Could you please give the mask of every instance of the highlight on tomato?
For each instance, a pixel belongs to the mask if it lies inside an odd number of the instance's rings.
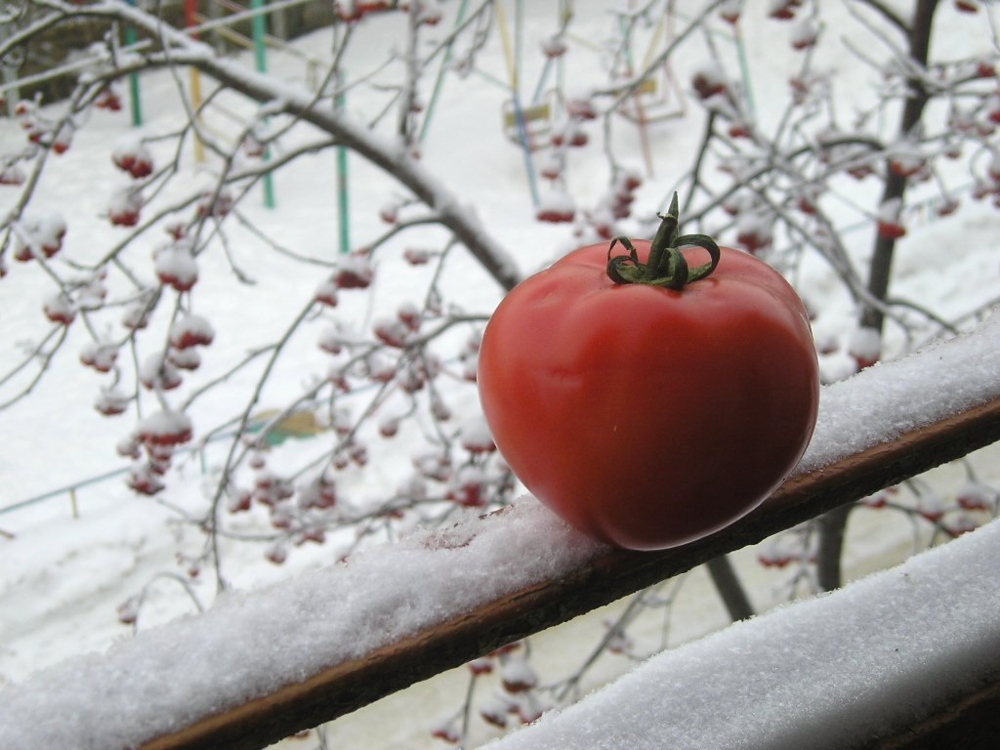
[[[699,539],[733,522],[760,504],[784,479],[803,455],[816,421],[819,393],[818,363],[807,312],[792,286],[770,265],[740,250],[720,246],[703,234],[678,236],[677,195],[652,241],[633,241],[623,238],[578,249],[515,287],[499,305],[484,331],[479,357],[478,382],[483,409],[498,450],[530,493],[576,528],[607,543],[638,550],[664,549]]]

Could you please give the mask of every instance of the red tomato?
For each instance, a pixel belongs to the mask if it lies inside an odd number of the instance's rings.
[[[499,451],[530,492],[579,530],[607,542],[638,550],[662,549],[692,541],[724,527],[753,509],[781,483],[803,454],[815,425],[819,390],[818,365],[806,309],[791,286],[772,267],[742,251],[721,247],[717,265],[710,274],[676,290],[639,283],[616,283],[609,275],[609,249],[606,243],[581,248],[518,285],[500,304],[486,328],[480,349],[478,380],[483,410]],[[647,262],[651,242],[634,242],[638,264]],[[690,261],[704,262],[705,251],[691,246],[682,252]],[[616,260],[617,269],[635,264]]]

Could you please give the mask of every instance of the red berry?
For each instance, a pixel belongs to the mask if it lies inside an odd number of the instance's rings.
[[[315,301],[323,305],[330,307],[336,307],[338,303],[337,287],[332,279],[323,282],[318,286],[314,296]]]
[[[865,506],[874,509],[880,509],[886,506],[887,500],[885,493],[880,492],[862,499],[862,502]]]
[[[507,706],[497,700],[483,705],[480,709],[480,716],[488,723],[499,728],[505,728],[507,724]]]
[[[332,281],[338,289],[352,289],[367,288],[371,283],[374,277],[374,270],[367,255],[357,253],[343,257],[333,274]]]
[[[938,216],[947,216],[955,212],[959,206],[959,202],[955,199],[949,198],[939,204],[936,210]]]
[[[374,333],[378,339],[388,346],[396,348],[402,348],[405,346],[408,333],[407,327],[397,320],[382,319],[376,322],[374,326]]]
[[[726,22],[734,25],[739,21],[741,10],[742,0],[728,0],[719,10],[720,17]]]
[[[879,221],[877,227],[878,235],[887,239],[898,239],[906,235],[906,230],[904,226],[895,222],[887,222]]]
[[[997,493],[989,487],[980,483],[972,482],[965,486],[958,494],[956,499],[959,506],[964,509],[972,511],[976,510],[981,511],[992,510],[996,504]]]
[[[567,115],[572,118],[580,120],[589,120],[596,119],[598,115],[596,108],[591,99],[582,98],[572,98],[567,100],[565,107]]]
[[[249,490],[243,489],[231,493],[228,498],[227,505],[227,510],[232,513],[246,512],[251,509],[252,501],[252,495]]]
[[[512,693],[519,693],[527,691],[537,686],[538,682],[538,677],[525,658],[517,657],[510,657],[505,660],[501,667],[501,682],[506,691]]]
[[[104,416],[111,416],[121,414],[127,409],[130,399],[127,395],[125,395],[114,389],[102,388],[101,392],[95,402],[95,409]]]
[[[108,217],[112,224],[118,226],[135,226],[138,222],[143,202],[140,192],[133,190],[123,190],[112,197],[108,209]]]
[[[76,313],[75,307],[69,299],[63,294],[57,294],[48,298],[43,305],[43,309],[46,316],[50,321],[68,326],[75,319]]]
[[[401,304],[397,310],[397,318],[411,331],[416,331],[420,328],[421,320],[421,313],[419,309],[416,305],[410,302],[406,302]]]
[[[491,673],[493,670],[493,660],[487,656],[485,657],[481,657],[468,662],[467,666],[474,676]]]
[[[575,205],[571,197],[565,191],[556,190],[543,196],[536,211],[536,218],[541,221],[556,223],[573,221],[576,212]]]
[[[25,173],[15,164],[3,164],[0,168],[0,185],[11,185],[15,186],[23,184],[26,179]]]
[[[80,359],[81,363],[103,373],[109,372],[113,367],[117,357],[117,347],[106,344],[101,344],[97,342],[91,342],[82,349],[80,355]]]
[[[483,419],[475,419],[466,424],[461,431],[460,439],[462,447],[471,453],[476,454],[491,453],[497,449],[485,420]]]
[[[398,220],[398,212],[399,208],[397,204],[393,203],[389,203],[382,206],[379,211],[379,216],[382,221],[388,224],[395,224]]]
[[[235,202],[230,192],[225,189],[221,189],[216,196],[214,191],[207,191],[202,194],[197,204],[196,209],[198,215],[204,217],[211,216],[219,218],[226,216],[232,209]]]
[[[122,108],[122,103],[120,97],[109,87],[102,90],[98,95],[94,102],[94,106],[99,109],[105,109],[109,111],[120,111]]]
[[[696,94],[700,99],[705,100],[717,95],[724,93],[727,89],[727,85],[724,73],[720,66],[714,63],[709,63],[696,72],[692,79],[692,85]]]
[[[440,725],[432,729],[431,733],[432,737],[439,739],[450,744],[459,744],[461,737],[457,730],[451,722]]]
[[[179,369],[191,371],[198,369],[201,364],[201,356],[194,347],[182,349],[170,347],[167,352],[167,361]]]
[[[141,597],[137,596],[132,596],[120,605],[117,609],[118,618],[120,623],[128,625],[134,624],[137,620],[141,603]]]
[[[423,265],[429,262],[432,252],[427,250],[411,248],[407,248],[403,254],[405,260],[410,264],[415,266],[419,265]]]
[[[118,168],[128,173],[136,179],[148,176],[153,170],[153,162],[151,153],[142,141],[133,137],[129,137],[119,142],[112,153],[112,160]]]
[[[52,151],[58,155],[65,153],[69,148],[71,144],[72,132],[70,129],[62,128],[56,136],[51,145]]]
[[[811,199],[805,196],[800,196],[797,201],[797,206],[801,212],[807,215],[815,215],[817,212],[817,207]]]
[[[856,362],[859,370],[872,366],[880,360],[882,343],[880,333],[876,328],[866,327],[859,327],[852,334],[848,342],[847,352]]]
[[[795,14],[793,4],[788,2],[782,2],[782,0],[777,0],[777,2],[773,2],[768,16],[777,20],[790,20],[794,18]]]
[[[172,447],[187,442],[192,438],[193,428],[190,418],[181,412],[162,410],[152,413],[143,419],[136,428],[135,436],[147,446],[152,447]]]
[[[215,333],[213,328],[207,319],[195,314],[188,314],[178,319],[170,329],[170,344],[177,349],[185,349],[196,346],[204,346],[212,343]]]
[[[555,36],[544,39],[541,46],[544,55],[549,59],[562,57],[567,52],[567,45],[561,36]]]
[[[288,550],[287,545],[280,541],[278,541],[271,545],[265,553],[265,557],[274,564],[279,565],[286,561],[288,554]]]
[[[164,488],[164,484],[151,469],[149,465],[140,465],[130,470],[126,484],[137,493],[148,495],[155,495]]]
[[[138,376],[141,384],[149,390],[171,390],[180,386],[182,379],[175,366],[168,360],[159,355],[152,355],[144,361],[139,370]]]
[[[194,286],[198,279],[198,265],[190,251],[186,247],[179,245],[173,245],[156,252],[154,259],[154,266],[158,277],[162,283],[171,286],[178,291],[188,291]]]

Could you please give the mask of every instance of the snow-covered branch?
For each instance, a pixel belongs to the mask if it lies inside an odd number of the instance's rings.
[[[188,65],[198,69],[221,84],[265,105],[270,114],[285,113],[309,123],[335,138],[338,144],[348,148],[394,177],[438,215],[439,219],[472,254],[502,287],[509,289],[519,280],[520,274],[511,258],[476,217],[474,209],[464,204],[425,167],[411,157],[402,141],[394,142],[376,134],[346,112],[318,106],[315,94],[303,87],[251,70],[241,63],[218,56],[210,47],[138,9],[118,2],[106,1],[76,9],[79,16],[119,20],[131,24],[164,44],[164,50],[145,53],[141,62],[133,61],[133,66],[148,68]],[[123,66],[117,73],[123,76],[129,71]]]

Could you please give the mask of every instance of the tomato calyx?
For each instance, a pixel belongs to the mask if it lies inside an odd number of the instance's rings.
[[[651,243],[647,263],[639,262],[637,250],[626,236],[615,237],[611,242],[608,252],[607,275],[616,284],[642,284],[680,291],[685,285],[709,276],[718,265],[721,255],[718,244],[709,236],[702,234],[690,234],[678,236],[679,222],[678,196],[675,192],[667,214],[658,214],[661,223]],[[679,249],[683,246],[696,246],[705,249],[710,254],[710,262],[692,269]],[[627,255],[612,255],[617,243],[626,249]]]

